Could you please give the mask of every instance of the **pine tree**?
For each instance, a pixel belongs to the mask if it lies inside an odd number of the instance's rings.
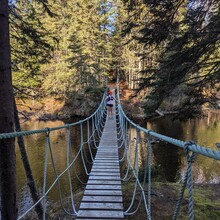
[[[74,22],[75,29],[71,37],[71,43],[70,47],[72,54],[70,58],[71,67],[76,70],[75,81],[79,88],[83,88],[89,86],[96,87],[97,82],[100,76],[106,71],[109,54],[108,53],[110,44],[109,43],[109,38],[108,31],[106,27],[106,13],[103,13],[105,5],[100,4],[99,2],[94,0],[86,3],[82,1],[78,1],[75,8],[75,12],[76,18]]]
[[[173,12],[168,12],[168,8],[166,15],[170,22],[167,28],[171,33],[165,36],[166,44],[165,48],[161,54],[158,68],[154,75],[154,83],[151,97],[154,102],[153,109],[158,108],[163,100],[171,94],[177,86],[186,84],[187,88],[185,91],[188,99],[184,113],[191,114],[199,110],[199,106],[207,102],[214,103],[216,100],[214,87],[218,83],[220,78],[218,77],[219,67],[218,69],[219,58],[217,50],[216,50],[219,44],[218,37],[218,33],[219,17],[219,3],[210,1],[201,2],[193,3],[188,3],[188,7],[184,1],[181,6],[173,4],[173,11],[178,12],[182,11],[184,13],[182,17],[178,16]],[[170,18],[169,14],[172,14],[172,21]],[[161,19],[158,19],[158,23],[160,24]]]
[[[121,38],[124,38],[122,43],[123,47],[123,52],[122,56],[124,69],[129,86],[132,89],[138,89],[140,85],[138,85],[141,81],[142,76],[140,74],[141,72],[144,73],[144,69],[146,66],[146,60],[149,59],[149,50],[146,46],[144,49],[143,43],[139,42],[140,36],[140,32],[143,27],[143,25],[148,17],[148,10],[146,6],[143,1],[123,1],[124,5],[123,6],[122,13],[123,17],[120,19],[120,23],[122,23],[122,29]],[[147,53],[147,59],[144,59]]]
[[[219,81],[218,73],[219,71],[218,67],[219,59],[217,46],[219,45],[218,37],[219,13],[219,2],[207,0],[205,1],[189,1],[191,0],[176,1],[172,0],[168,1],[123,1],[127,7],[127,10],[130,15],[125,27],[125,31],[126,37],[130,36],[130,42],[134,41],[138,45],[142,46],[141,58],[143,61],[144,67],[141,72],[142,76],[140,85],[140,89],[147,89],[150,94],[146,94],[147,104],[146,109],[153,111],[159,107],[165,98],[171,95],[178,86],[186,87],[185,91],[187,92],[188,100],[185,104],[194,108],[193,105],[200,106],[206,102],[215,103],[216,99],[215,93],[216,91],[215,86]],[[140,6],[143,2],[146,7],[142,17],[142,22],[138,23],[137,18],[134,19],[136,15],[140,15]],[[133,34],[134,29],[138,34]]]
[[[75,15],[73,10],[75,3],[68,1],[63,1],[59,0],[53,1],[50,0],[48,1],[51,6],[51,10],[55,16],[52,17],[47,14],[41,18],[41,21],[45,30],[50,33],[47,39],[50,44],[54,48],[52,56],[49,63],[42,65],[41,68],[42,73],[44,76],[44,81],[42,86],[47,95],[58,95],[66,98],[69,90],[72,85],[74,70],[70,71],[69,66],[68,58],[70,54],[69,46],[70,44],[69,38],[71,33],[74,28],[74,23]]]
[[[42,5],[36,2],[32,1],[19,0],[14,2],[10,7],[11,33],[10,31],[12,53],[13,75],[13,85],[17,90],[17,94],[24,97],[24,94],[35,95],[39,95],[39,91],[41,90],[41,85],[44,78],[40,71],[40,66],[45,63],[49,62],[51,47],[45,39],[46,32],[42,27],[41,23],[40,18],[44,13],[44,9]]]
[[[0,3],[0,54],[0,102],[2,106],[0,109],[0,133],[8,133],[14,131],[14,119],[13,98],[13,94],[11,70],[10,44],[9,41],[9,23],[8,0],[1,0]],[[7,219],[12,220],[17,219],[17,215],[16,190],[16,164],[15,147],[14,138],[4,139],[0,140],[0,185],[1,207],[1,219]]]

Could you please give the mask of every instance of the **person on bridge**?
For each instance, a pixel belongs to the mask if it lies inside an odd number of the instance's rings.
[[[109,89],[108,94],[106,98],[106,103],[107,111],[107,115],[109,118],[110,120],[112,118],[113,119],[112,115],[113,117],[113,103],[114,99],[116,102],[117,100],[113,97],[111,89],[110,91]]]

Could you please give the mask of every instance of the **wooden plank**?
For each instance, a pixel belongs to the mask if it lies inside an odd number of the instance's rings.
[[[90,176],[89,180],[121,180],[120,176]]]
[[[102,163],[94,163],[94,165],[92,166],[96,167],[100,166],[113,169],[117,167],[118,167],[119,170],[120,168],[119,164],[113,163],[106,163],[108,164]]]
[[[111,160],[113,159],[107,159],[105,160],[101,158],[96,160],[95,160],[94,164],[99,164],[100,163],[104,164],[108,163],[117,164],[119,165],[119,161]]]
[[[118,155],[118,149],[116,147],[112,146],[110,147],[108,148],[110,149],[105,148],[107,149],[102,148],[104,149],[100,149],[96,152],[99,153],[101,153],[99,154],[109,152],[110,153]]]
[[[95,164],[94,163],[93,168],[98,169],[96,168],[100,169],[98,168],[103,168],[107,170],[110,169],[117,169],[117,172],[120,172],[120,166],[116,164]]]
[[[117,181],[111,180],[113,181],[109,180],[91,180],[89,179],[87,183],[87,184],[94,185],[98,184],[101,185],[120,185],[121,183],[121,181]]]
[[[93,163],[96,164],[101,164],[99,163],[107,164],[105,163],[114,164],[118,164],[119,166],[119,161],[114,160],[110,159],[112,160],[105,160],[107,161],[100,159],[98,160],[97,160]]]
[[[79,217],[75,219],[78,220],[118,220],[121,218],[87,218],[83,217]]]
[[[116,157],[118,154],[118,150],[116,149],[115,148],[112,152],[112,149],[110,149],[105,151],[99,150],[97,151],[96,156],[100,154],[102,154],[108,156],[109,156],[109,154],[114,154]],[[107,155],[106,153],[107,151],[108,153]]]
[[[108,190],[106,189],[113,190],[121,190],[121,185],[88,185],[87,184],[86,189],[90,189],[103,190]]]
[[[93,171],[88,175],[91,176],[102,176],[111,177],[115,177],[120,178],[120,174],[116,172],[115,173],[107,172],[108,173],[104,172],[97,172]]]
[[[101,153],[105,155],[119,155],[116,153],[119,153],[115,150],[102,150],[98,152],[100,154]]]
[[[122,211],[112,210],[107,211],[105,210],[101,211],[103,210],[79,210],[78,216],[77,217],[91,218],[95,218],[100,219],[100,217],[105,218],[124,218],[123,212]]]
[[[90,172],[89,176],[113,176],[120,177],[120,174],[118,173],[113,173],[107,172],[109,173],[103,172],[97,172],[94,171]]]
[[[115,173],[115,175],[119,173],[120,172],[119,169],[107,169],[109,170],[102,168],[93,168],[92,171],[94,173],[103,173],[104,171],[107,175],[110,174],[108,175],[113,174],[114,175]]]
[[[120,172],[120,166],[116,164],[94,164],[92,169],[95,168],[96,169],[103,168],[107,170],[110,169],[117,169],[117,172]]]
[[[113,165],[109,166],[111,165],[107,166],[101,165],[100,166],[96,165],[92,168],[92,171],[101,170],[103,171],[101,172],[108,172],[109,173],[110,172],[115,173],[119,173],[120,171],[119,166],[111,166]]]
[[[97,152],[105,151],[112,150],[114,151],[112,152],[116,152],[118,150],[118,146],[116,142],[116,144],[109,144],[105,142],[103,146],[99,145],[98,149],[97,147]]]
[[[114,160],[118,161],[118,154],[116,152],[112,152],[106,151],[107,152],[103,152],[97,153],[95,158],[96,160],[103,159],[104,161],[105,157],[107,159],[116,159]]]
[[[115,165],[119,166],[119,163],[111,162],[104,162],[102,163],[98,162],[94,162],[93,165],[104,165],[109,164],[107,165],[112,165],[117,166]]]
[[[104,164],[96,164],[96,163],[92,166],[95,168],[99,168],[112,169],[116,169],[120,170],[119,164],[112,164],[108,163]]]
[[[84,195],[82,199],[82,202],[114,202],[112,203],[117,202],[122,202],[122,196],[118,196],[114,195],[110,196],[102,195],[103,196],[99,195],[89,195],[91,196]]]
[[[103,150],[107,150],[111,149],[115,151],[116,150],[118,149],[118,145],[117,142],[113,143],[112,142],[104,141],[105,143],[103,145],[99,145],[98,150],[98,151]]]
[[[102,210],[100,209],[109,210],[107,209],[116,210],[123,210],[123,206],[122,203],[106,203],[108,202],[102,203],[92,203],[82,202],[80,206],[81,209],[91,209]]]
[[[106,142],[102,145],[99,145],[98,150],[98,151],[105,150],[114,150],[114,151],[118,149],[118,145],[116,141],[116,143],[109,142],[109,144],[107,141],[103,141]]]
[[[105,159],[105,158],[109,159],[107,158],[112,159],[118,160],[119,156],[118,158],[118,155],[110,154],[107,155],[105,154],[101,155],[98,155],[97,158]]]
[[[119,161],[118,157],[119,158],[120,157],[116,156],[112,157],[112,156],[108,158],[107,156],[106,158],[106,153],[105,155],[101,155],[97,157],[96,155],[95,163],[97,161],[103,162],[108,161],[120,162]]]
[[[113,190],[85,190],[84,193],[84,195],[108,195],[112,196],[110,195],[122,196],[122,192],[121,191]]]
[[[106,172],[119,173],[120,171],[120,169],[115,169],[117,168],[111,169],[113,168],[108,169],[104,168],[92,168],[92,172]]]
[[[118,158],[118,155],[112,155],[100,154],[96,154],[96,159],[102,158],[103,160],[108,159],[118,160],[119,156]]]
[[[99,145],[98,150],[98,151],[102,151],[103,149],[103,151],[110,150],[117,151],[118,150],[118,146],[117,142],[115,143],[109,142],[109,144],[106,140],[104,144],[102,145],[104,146]]]
[[[104,220],[112,219],[124,219],[122,191],[120,173],[117,134],[115,116],[113,120],[109,120],[107,119],[99,145],[90,175],[84,193],[77,217],[77,219],[91,220],[92,219],[106,219]]]
[[[111,161],[111,160],[115,161],[120,159],[119,158],[118,155],[116,159],[116,157],[109,157],[103,156],[99,156],[97,160]],[[95,161],[94,160],[94,162],[95,162]]]

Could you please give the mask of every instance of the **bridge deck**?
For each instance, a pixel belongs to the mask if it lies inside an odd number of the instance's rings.
[[[107,119],[100,142],[95,159],[89,178],[87,184],[80,206],[78,214],[77,219],[124,219],[123,209],[123,205],[121,185],[119,161],[118,150],[117,138],[116,123],[115,116],[113,116],[113,119]]]

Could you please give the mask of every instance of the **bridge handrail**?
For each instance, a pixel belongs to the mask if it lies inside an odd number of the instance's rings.
[[[94,113],[82,120],[80,120],[76,122],[68,124],[66,124],[62,126],[54,127],[47,127],[43,129],[31,130],[16,132],[4,133],[0,133],[0,140],[3,139],[13,138],[21,136],[26,136],[34,134],[45,133],[49,131],[53,131],[63,129],[77,125],[78,125],[87,121],[97,114],[98,111],[104,107],[105,104],[106,90],[103,95],[102,100],[99,106]]]
[[[22,214],[18,218],[18,220],[21,219],[33,209],[34,209],[37,204],[43,201],[43,219],[46,219],[45,215],[46,211],[46,207],[45,203],[46,197],[53,187],[57,184],[59,189],[59,180],[62,175],[68,171],[68,176],[70,167],[72,167],[81,152],[81,156],[84,164],[83,147],[85,143],[84,143],[82,135],[82,124],[87,121],[87,126],[88,138],[91,142],[91,138],[95,139],[95,131],[100,132],[99,130],[103,123],[103,118],[105,115],[105,101],[107,90],[107,88],[103,95],[101,102],[95,112],[88,117],[82,120],[72,123],[61,126],[55,127],[49,127],[42,129],[25,131],[6,133],[0,133],[0,139],[14,138],[22,136],[26,136],[35,134],[46,133],[46,153],[44,165],[44,175],[43,194],[39,200],[30,207]],[[59,175],[57,172],[53,162],[52,163],[54,171],[56,178],[46,191],[46,188],[47,169],[48,157],[49,153],[53,161],[53,157],[50,145],[50,132],[62,129],[68,129],[68,147],[67,152],[69,152],[70,145],[70,127],[75,126],[80,124],[81,135],[81,139],[80,148],[74,158],[70,162],[67,154],[68,161],[68,165]],[[68,212],[64,207],[62,203],[63,203],[61,198],[60,189],[59,192],[61,206],[64,212],[69,215],[76,216],[77,212],[75,206],[74,201],[71,193],[71,198],[73,213]],[[91,124],[92,122],[92,134],[89,133],[89,123],[88,123],[90,119],[92,119]],[[72,187],[72,184],[70,180],[70,187]],[[90,144],[88,143],[90,152]],[[77,179],[78,179],[77,173],[76,175]],[[87,168],[84,166],[85,170]],[[81,180],[78,181],[82,183]]]
[[[123,109],[120,102],[119,93],[117,94],[118,102],[118,106],[119,110],[129,123],[139,130],[144,132],[154,137],[159,139],[177,146],[182,148],[184,149],[187,144],[189,150],[193,152],[198,153],[202,155],[207,156],[214,159],[219,160],[220,160],[220,152],[216,150],[210,149],[212,148],[208,148],[201,146],[197,145],[196,143],[187,141],[183,141],[170,137],[160,134],[142,127],[134,122],[128,118]]]
[[[120,102],[119,92],[119,87],[117,82],[117,88],[116,93],[118,102],[117,111],[120,132],[122,132],[125,139],[124,144],[125,152],[127,155],[127,162],[128,162],[126,174],[122,180],[126,181],[128,176],[129,170],[133,170],[133,175],[136,180],[133,193],[132,200],[128,209],[123,213],[126,215],[134,215],[137,211],[142,200],[143,200],[147,215],[147,219],[151,220],[151,165],[151,153],[152,143],[158,140],[161,140],[182,148],[184,149],[185,155],[187,162],[187,169],[184,176],[181,189],[179,194],[174,213],[172,219],[177,220],[181,204],[182,204],[185,190],[187,185],[188,191],[188,199],[189,219],[194,219],[193,183],[192,172],[192,165],[195,159],[196,153],[218,160],[220,160],[220,152],[212,149],[199,146],[193,141],[183,141],[160,134],[155,132],[151,130],[146,129],[138,125],[128,118],[123,109]],[[147,138],[146,142],[147,146],[147,157],[145,166],[144,171],[144,176],[142,184],[140,182],[138,172],[139,174],[138,156],[139,132],[141,131],[147,134]],[[128,130],[133,126],[136,130],[136,136],[135,140],[136,144],[135,150],[134,165],[132,166],[130,162],[130,146],[131,141],[127,136]],[[139,203],[135,211],[132,211],[132,207],[134,206],[134,201],[137,194],[137,184],[141,191],[141,198],[139,199]],[[146,195],[145,188],[147,179],[148,181],[148,194],[148,199],[146,199]]]

